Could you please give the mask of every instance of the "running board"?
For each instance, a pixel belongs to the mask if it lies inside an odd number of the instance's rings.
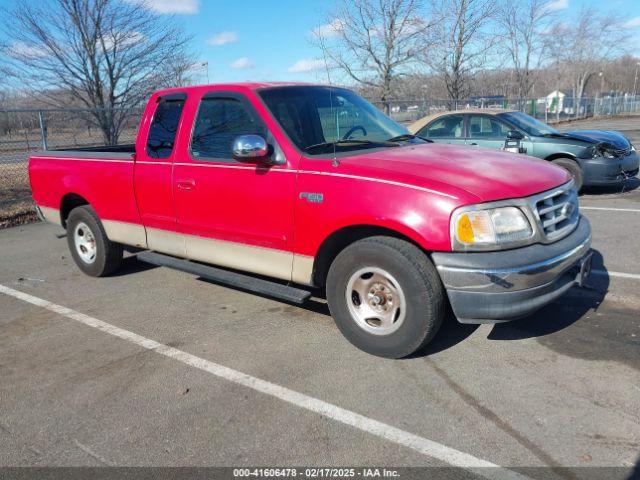
[[[210,266],[192,262],[188,260],[178,258],[149,251],[145,251],[137,254],[137,259],[146,263],[170,268],[188,273],[234,287],[298,304],[302,304],[311,296],[311,292],[279,283]]]

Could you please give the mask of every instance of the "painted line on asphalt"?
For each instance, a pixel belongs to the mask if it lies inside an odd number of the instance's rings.
[[[453,466],[459,467],[489,479],[530,480],[529,477],[466,453],[362,415],[310,396],[224,366],[163,344],[71,309],[5,286],[0,284],[0,292],[12,297],[37,306],[124,340],[215,376],[271,396],[298,407],[327,417],[341,423],[410,449]]]
[[[594,207],[584,206],[580,205],[580,210],[587,210],[606,211],[610,211],[631,212],[640,213],[640,209],[615,208],[601,207]]]
[[[591,273],[598,275],[606,275],[612,277],[635,279],[636,279],[640,280],[640,274],[632,274],[628,273],[618,272],[603,270],[594,269]]]

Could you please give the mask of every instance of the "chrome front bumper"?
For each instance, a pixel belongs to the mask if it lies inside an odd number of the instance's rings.
[[[432,257],[445,287],[455,315],[464,323],[491,323],[510,320],[527,315],[553,301],[572,287],[584,280],[585,269],[580,267],[589,261],[591,236],[590,226],[586,218],[581,217],[574,231],[566,237],[552,244],[538,244],[506,251],[469,253],[433,253]]]

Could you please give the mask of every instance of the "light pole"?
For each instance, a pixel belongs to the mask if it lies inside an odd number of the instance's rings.
[[[634,101],[635,103],[635,98],[637,94],[637,89],[636,91],[638,76],[638,67],[640,66],[640,62],[637,62],[636,65],[634,81],[633,92],[634,97]]]

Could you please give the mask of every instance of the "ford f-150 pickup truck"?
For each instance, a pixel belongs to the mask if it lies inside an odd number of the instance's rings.
[[[239,288],[302,304],[315,290],[325,293],[331,314],[345,337],[359,348],[376,355],[395,358],[411,354],[435,337],[449,304],[460,323],[501,322],[528,315],[585,281],[590,269],[590,225],[580,214],[576,191],[568,172],[545,161],[504,152],[432,143],[411,134],[352,91],[336,87],[292,84],[247,83],[167,89],[152,95],[143,114],[135,145],[42,152],[30,157],[29,169],[33,195],[42,218],[65,227],[70,251],[80,270],[95,277],[111,274],[122,263],[124,246],[135,247],[140,260],[185,271]]]

